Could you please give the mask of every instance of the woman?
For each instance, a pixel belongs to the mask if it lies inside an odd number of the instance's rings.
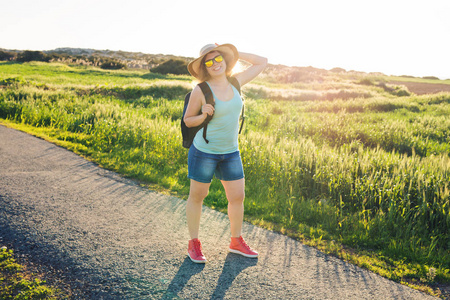
[[[250,248],[245,242],[241,235],[244,211],[245,184],[243,169],[238,147],[239,118],[242,106],[242,100],[236,88],[231,84],[227,78],[238,60],[241,59],[251,64],[246,70],[234,75],[241,87],[249,82],[262,72],[267,64],[267,59],[253,54],[238,52],[235,46],[230,44],[216,45],[210,44],[203,47],[200,52],[200,56],[188,65],[189,72],[201,82],[206,81],[213,92],[215,106],[206,103],[205,97],[198,85],[193,89],[184,119],[186,126],[191,127],[200,126],[208,115],[213,116],[208,125],[207,131],[208,143],[203,137],[203,128],[197,133],[189,150],[188,161],[188,176],[190,180],[190,193],[187,201],[186,212],[188,228],[191,240],[189,241],[188,254],[192,261],[198,263],[205,263],[206,259],[202,252],[202,248],[199,238],[199,229],[203,200],[207,196],[213,175],[220,179],[226,193],[231,232],[231,240],[229,251],[248,257],[257,257],[258,253]]]

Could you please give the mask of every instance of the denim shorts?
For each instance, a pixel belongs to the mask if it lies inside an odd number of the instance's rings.
[[[243,167],[239,151],[228,154],[211,154],[200,151],[192,145],[189,150],[188,159],[188,178],[192,179],[198,182],[205,183],[210,183],[214,175],[218,180],[229,181],[238,180],[244,178],[244,174]]]

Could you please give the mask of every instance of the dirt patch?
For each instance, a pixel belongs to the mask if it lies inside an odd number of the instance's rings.
[[[433,94],[441,92],[450,92],[450,84],[443,84],[427,83],[409,82],[395,81],[391,81],[390,84],[403,85],[407,87],[409,91],[414,93],[418,95],[429,94]]]

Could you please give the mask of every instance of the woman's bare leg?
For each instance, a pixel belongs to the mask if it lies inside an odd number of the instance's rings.
[[[191,239],[198,238],[199,234],[200,218],[201,218],[202,206],[204,198],[208,195],[210,183],[202,183],[191,179],[189,196],[187,202],[186,209],[187,223],[190,236]]]
[[[241,237],[242,226],[244,213],[244,206],[243,204],[245,196],[245,178],[233,181],[222,181],[226,194],[228,201],[228,214],[230,222],[231,236],[234,237]]]

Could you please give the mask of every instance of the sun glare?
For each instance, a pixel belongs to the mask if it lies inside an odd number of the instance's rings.
[[[236,64],[232,70],[231,75],[234,75],[240,73],[245,70],[248,66],[243,62],[239,60]]]

